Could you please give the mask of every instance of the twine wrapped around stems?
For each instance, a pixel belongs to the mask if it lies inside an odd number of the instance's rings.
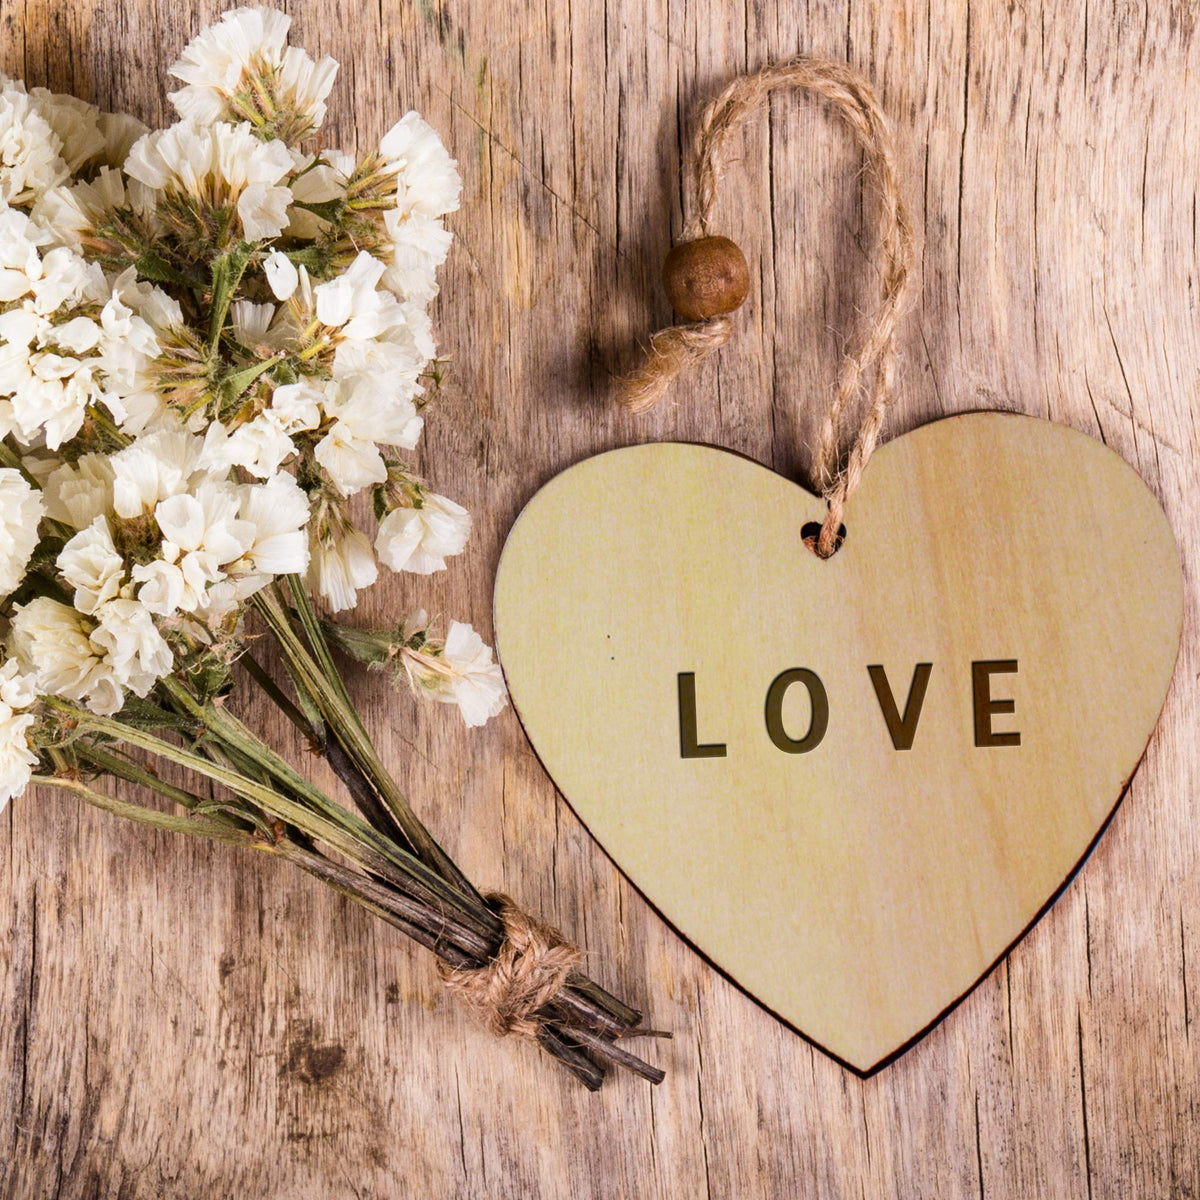
[[[881,302],[857,349],[845,357],[839,369],[836,387],[822,421],[816,476],[828,511],[813,549],[824,558],[837,549],[844,510],[877,443],[887,411],[894,399],[896,329],[909,297],[914,248],[912,225],[899,181],[888,123],[870,84],[846,63],[802,56],[735,79],[704,109],[695,136],[693,152],[693,210],[684,228],[682,244],[703,252],[710,231],[717,190],[726,170],[725,151],[728,135],[762,107],[773,92],[799,91],[827,100],[846,124],[864,154],[866,175],[880,196],[879,251],[881,262]],[[621,400],[634,413],[655,405],[682,371],[722,347],[734,332],[729,312],[743,301],[742,295],[694,294],[701,317],[654,333],[644,363],[624,381]],[[874,374],[869,401],[843,465],[839,451],[843,412],[863,388],[863,376],[874,366]],[[668,277],[668,290],[686,288],[692,280]]]
[[[504,894],[492,893],[484,898],[503,922],[504,934],[499,950],[492,959],[479,968],[455,967],[441,960],[438,965],[439,974],[445,985],[469,1006],[496,1037],[512,1035],[536,1041],[545,1024],[539,1013],[556,998],[583,957],[581,950],[566,940],[559,930],[534,918]]]

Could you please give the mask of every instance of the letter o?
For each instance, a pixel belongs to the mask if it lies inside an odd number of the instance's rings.
[[[793,668],[780,673],[771,684],[766,696],[765,717],[768,735],[775,746],[784,752],[794,754],[806,753],[816,748],[822,740],[828,727],[829,710],[827,694],[818,676],[806,668]],[[808,730],[801,739],[793,739],[784,728],[782,718],[783,701],[788,688],[796,683],[802,683],[808,691],[811,705],[811,718]]]

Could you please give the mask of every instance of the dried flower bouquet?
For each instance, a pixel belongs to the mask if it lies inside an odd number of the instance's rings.
[[[323,119],[337,64],[287,44],[289,17],[270,9],[237,9],[198,36],[175,65],[177,124],[151,132],[134,119],[0,77],[0,806],[35,781],[146,825],[239,845],[294,862],[436,953],[445,982],[468,999],[494,1031],[531,1037],[592,1088],[611,1064],[662,1077],[619,1043],[640,1016],[583,975],[579,951],[503,897],[480,895],[435,842],[382,762],[344,686],[330,646],[370,664],[388,664],[422,696],[457,704],[468,725],[482,724],[504,705],[504,687],[490,651],[469,625],[455,622],[438,638],[420,613],[385,631],[350,630],[330,620],[376,579],[379,560],[392,570],[428,575],[465,547],[470,519],[464,508],[430,491],[399,456],[416,445],[437,360],[428,309],[451,238],[442,218],[457,207],[461,180],[438,136],[415,112],[403,117],[364,158],[307,148]],[[354,807],[329,796],[236,716],[227,702],[235,670],[244,669],[336,772]],[[251,612],[277,645],[287,679],[273,677],[251,651],[244,629]],[[349,502],[369,490],[378,524],[373,541],[350,516]]]

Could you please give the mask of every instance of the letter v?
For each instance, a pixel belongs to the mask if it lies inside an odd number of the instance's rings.
[[[895,750],[911,750],[933,665],[929,663],[918,663],[915,668],[903,716],[899,714],[894,697],[883,666],[873,665],[867,668]]]

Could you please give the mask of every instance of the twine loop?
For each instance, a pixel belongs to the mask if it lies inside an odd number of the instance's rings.
[[[718,187],[726,171],[725,151],[728,135],[764,106],[773,92],[799,91],[827,100],[845,123],[865,156],[865,172],[879,196],[880,304],[854,352],[847,354],[840,365],[835,389],[822,420],[816,477],[828,511],[812,549],[827,558],[837,549],[844,510],[879,439],[886,413],[894,399],[897,325],[909,298],[914,249],[912,224],[899,180],[888,122],[869,83],[846,63],[802,56],[733,80],[703,111],[694,139],[692,155],[694,207],[684,226],[684,242],[709,236]],[[722,313],[700,321],[671,326],[652,335],[644,363],[624,383],[622,402],[633,412],[643,411],[655,405],[687,367],[719,349],[732,336],[733,322]],[[843,411],[864,389],[863,376],[874,367],[869,402],[844,461],[840,452]]]
[[[477,968],[455,968],[441,960],[438,965],[439,974],[448,990],[458,995],[496,1037],[511,1035],[535,1040],[544,1023],[537,1013],[554,999],[583,958],[582,950],[566,940],[560,931],[525,912],[508,896],[494,892],[484,898],[503,923],[504,935],[497,953],[487,964]]]

